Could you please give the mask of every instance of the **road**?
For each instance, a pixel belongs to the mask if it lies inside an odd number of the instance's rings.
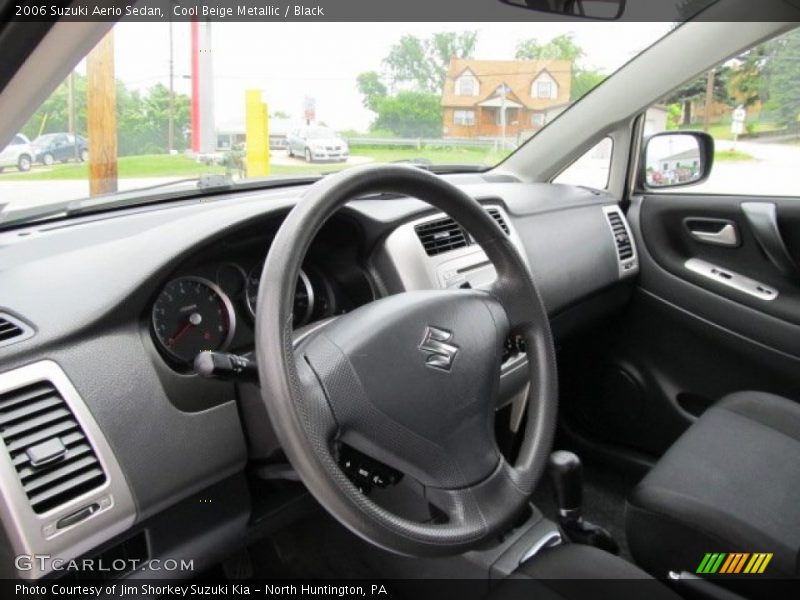
[[[713,166],[710,178],[702,184],[684,189],[688,192],[721,194],[750,195],[800,196],[800,145],[749,142],[736,142],[735,150],[751,155],[755,160],[735,161],[719,161]],[[732,141],[720,141],[715,144],[720,150],[729,150],[734,147]]]
[[[679,189],[680,192],[749,195],[771,195],[800,196],[800,145],[759,143],[751,142],[737,142],[736,150],[749,154],[754,160],[734,161],[718,161],[713,167],[711,177],[703,184]],[[82,180],[6,180],[0,173],[0,205],[11,203],[14,208],[25,208],[51,202],[83,198],[89,195],[88,181]],[[568,183],[604,187],[606,175],[603,159],[581,159],[571,171]],[[161,177],[157,178],[124,178],[119,180],[119,190],[124,191],[166,183],[181,177]],[[304,166],[305,161],[281,156],[281,165]],[[352,156],[347,165],[364,164],[372,159]],[[716,146],[723,151],[734,147],[731,141],[719,141]]]

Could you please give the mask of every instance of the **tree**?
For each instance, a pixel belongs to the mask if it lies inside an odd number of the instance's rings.
[[[590,70],[585,70],[573,66],[570,99],[573,102],[578,100],[606,79],[606,76],[598,72]]]
[[[774,52],[766,69],[767,87],[769,95],[767,106],[775,115],[777,120],[780,124],[796,130],[800,127],[800,31],[795,30],[775,42]]]
[[[68,86],[65,79],[52,93],[48,99],[43,102],[21,130],[30,139],[36,138],[40,133],[59,132],[68,131],[69,118],[68,113]],[[86,77],[76,73],[73,76],[76,120],[75,124],[76,132],[80,133],[86,130]]]
[[[583,49],[575,43],[572,33],[567,33],[555,37],[547,43],[541,44],[534,38],[528,39],[517,44],[515,58],[519,59],[540,60],[568,60],[574,63],[578,61],[585,56]]]
[[[129,90],[121,81],[117,81],[117,119],[118,151],[121,156],[128,155],[166,152],[168,147],[169,89],[160,82],[143,93],[136,90]],[[49,98],[42,104],[23,128],[23,132],[33,139],[41,133],[64,132],[68,130],[68,116],[67,85],[65,81],[55,89]],[[175,140],[177,148],[185,148],[187,144],[185,133],[190,120],[190,98],[182,94],[174,94],[175,118]],[[76,73],[74,77],[75,121],[76,134],[84,134],[86,130],[86,78]]]
[[[466,31],[461,33],[451,32],[434,33],[430,38],[419,38],[410,34],[405,35],[393,46],[384,61],[391,81],[399,83],[409,83],[418,91],[441,94],[451,58],[472,58],[477,40],[477,31]]]
[[[377,113],[377,104],[379,100],[387,95],[387,86],[382,82],[378,73],[374,71],[370,71],[359,74],[357,78],[357,86],[359,91],[363,96],[363,105],[370,110]]]
[[[692,103],[703,99],[706,93],[708,74],[706,73],[701,76],[688,82],[668,95],[665,100],[666,104],[678,103],[682,105],[682,116],[681,125],[686,126],[692,123]],[[725,103],[731,103],[731,98],[728,90],[731,72],[731,68],[727,66],[720,66],[715,71],[713,93],[713,99]]]
[[[580,61],[585,55],[584,50],[574,41],[572,32],[554,37],[548,42],[543,44],[534,38],[523,41],[517,44],[515,58],[530,60],[566,60],[572,62],[571,77],[571,86],[570,101],[575,102],[605,79],[605,75],[593,70],[580,66]]]
[[[292,116],[288,113],[283,111],[274,111],[270,116],[271,118],[282,119],[290,119],[291,117]]]
[[[371,129],[388,130],[401,137],[440,137],[442,132],[442,111],[439,94],[416,91],[401,91],[395,95],[378,98],[376,109],[378,116]]]
[[[442,111],[440,100],[451,57],[469,58],[473,55],[477,38],[477,31],[466,31],[460,33],[450,32],[436,33],[428,38],[421,38],[411,35],[406,35],[393,45],[383,63],[386,68],[388,80],[392,83],[407,84],[413,89],[403,89],[392,95],[380,74],[375,71],[361,72],[356,81],[364,106],[378,115],[371,125],[370,130],[390,131],[393,135],[408,137],[440,136],[442,132]]]

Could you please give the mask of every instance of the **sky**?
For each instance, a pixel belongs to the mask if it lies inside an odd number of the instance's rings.
[[[664,35],[671,28],[669,23],[313,23],[243,23],[221,22],[212,24],[212,49],[215,86],[215,117],[218,125],[238,121],[243,123],[245,90],[260,89],[271,113],[281,110],[300,120],[305,96],[316,98],[317,119],[338,130],[351,129],[365,132],[375,115],[363,107],[356,86],[357,74],[371,70],[381,71],[381,63],[393,44],[406,34],[424,37],[440,31],[478,30],[475,59],[513,59],[516,44],[531,37],[545,43],[559,34],[573,32],[576,42],[587,52],[582,64],[608,74]],[[128,23],[122,22],[115,27],[115,63],[117,77],[130,88],[144,90],[158,83],[168,84],[169,62],[169,23]],[[190,94],[189,23],[174,23],[173,28],[175,92]]]

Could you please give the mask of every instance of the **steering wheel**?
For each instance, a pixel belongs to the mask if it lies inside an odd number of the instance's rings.
[[[432,556],[460,553],[480,545],[504,529],[521,513],[543,472],[556,427],[557,383],[554,347],[546,311],[528,267],[510,240],[476,200],[435,174],[407,165],[362,166],[328,176],[311,186],[281,226],[271,246],[261,278],[256,323],[256,350],[262,398],[282,447],[302,481],[324,508],[352,531],[377,546],[410,556]],[[354,198],[378,192],[398,193],[423,200],[451,216],[478,241],[498,273],[489,291],[463,289],[408,292],[382,298],[341,316],[294,343],[292,311],[295,286],[304,256],[320,228],[340,207]],[[337,445],[343,443],[415,479],[423,498],[447,518],[420,523],[397,515],[374,503],[351,482],[337,463]],[[524,436],[515,464],[509,464],[500,453],[494,436],[494,422],[504,342],[511,333],[524,336],[531,382]]]

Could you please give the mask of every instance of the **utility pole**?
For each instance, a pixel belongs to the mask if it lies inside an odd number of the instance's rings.
[[[68,132],[73,138],[73,157],[77,162],[78,156],[78,146],[77,141],[75,138],[76,133],[75,118],[75,98],[74,71],[71,71],[67,79],[68,126]]]
[[[116,86],[114,64],[114,41],[112,28],[89,54],[87,60],[87,129],[89,148],[89,188],[92,196],[116,192],[118,183],[116,101]]]
[[[171,19],[169,22],[169,111],[168,134],[168,152],[171,156],[174,148],[175,105],[174,98],[174,58],[173,35],[173,23]]]
[[[710,126],[711,112],[712,108],[715,77],[715,69],[710,69],[707,76],[707,80],[704,113],[704,131],[708,133]]]

